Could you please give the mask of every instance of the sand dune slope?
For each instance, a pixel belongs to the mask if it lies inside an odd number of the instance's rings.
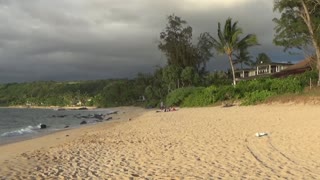
[[[109,178],[120,179],[179,179],[183,178],[190,179],[239,179],[243,178],[254,179],[320,179],[320,130],[320,107],[305,105],[283,105],[269,106],[264,105],[260,106],[220,108],[222,107],[181,109],[175,112],[148,112],[139,117],[112,127],[107,127],[89,132],[70,142],[46,149],[37,150],[20,155],[13,159],[0,164],[0,175],[5,179],[19,178],[24,179],[40,178],[47,179],[57,178],[62,179],[90,178],[95,179]],[[254,136],[256,132],[267,132],[269,136],[259,138]]]

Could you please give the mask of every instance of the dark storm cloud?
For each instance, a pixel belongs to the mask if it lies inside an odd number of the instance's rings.
[[[30,0],[26,1],[16,0],[0,0],[0,59],[0,82],[15,82],[41,80],[70,80],[91,79],[122,78],[135,76],[139,72],[152,72],[157,65],[164,65],[167,61],[157,48],[159,34],[165,27],[167,15],[174,13],[186,20],[194,28],[195,38],[202,32],[209,32],[215,36],[218,22],[224,22],[226,18],[231,17],[239,22],[245,33],[257,33],[261,46],[251,49],[254,56],[260,52],[266,52],[276,61],[299,60],[300,56],[293,57],[283,53],[281,49],[272,45],[273,33],[273,26],[272,19],[277,15],[272,12],[272,1],[268,0],[182,0],[178,1],[166,0],[64,0],[57,1],[41,0]],[[208,70],[226,69],[228,65],[225,56],[217,56],[209,62]]]

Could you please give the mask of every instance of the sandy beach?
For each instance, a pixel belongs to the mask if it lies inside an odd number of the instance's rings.
[[[260,105],[245,107],[237,106],[226,108],[219,107],[197,108],[187,108],[172,112],[156,112],[156,110],[145,110],[137,108],[123,110],[125,114],[119,115],[120,120],[57,133],[34,139],[0,147],[0,179],[102,179],[106,178],[119,179],[245,179],[320,179],[320,130],[320,105]],[[258,132],[267,132],[268,136],[258,137],[254,136]]]

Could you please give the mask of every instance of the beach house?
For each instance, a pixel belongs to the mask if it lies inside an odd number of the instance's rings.
[[[235,72],[236,79],[237,81],[254,78],[264,76],[270,76],[276,73],[278,73],[284,70],[293,65],[292,63],[284,63],[273,62],[269,63],[264,63],[258,64],[253,68],[240,69],[236,69]]]

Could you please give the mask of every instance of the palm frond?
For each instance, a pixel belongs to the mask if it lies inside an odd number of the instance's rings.
[[[230,18],[228,18],[225,23],[224,30],[224,38],[227,42],[231,42],[230,41],[232,30],[232,26],[231,28],[232,21],[231,23],[232,19]]]
[[[256,35],[252,34],[249,34],[247,35],[238,42],[238,48],[247,49],[245,48],[251,47],[257,45],[259,45],[258,42]]]
[[[238,23],[238,21],[234,22],[234,23],[232,27],[232,31],[234,32],[238,30],[236,29],[239,29],[237,25]]]
[[[242,34],[242,30],[243,29],[239,28],[234,32],[233,33],[231,39],[230,45],[231,43],[232,45],[236,50],[237,48],[240,34]]]
[[[226,44],[224,35],[223,34],[221,30],[221,25],[222,24],[218,23],[218,34],[219,40],[221,43],[222,44]]]
[[[223,54],[225,53],[224,46],[218,41],[214,39],[213,42],[212,47],[213,45],[213,48],[218,52],[216,53]]]

